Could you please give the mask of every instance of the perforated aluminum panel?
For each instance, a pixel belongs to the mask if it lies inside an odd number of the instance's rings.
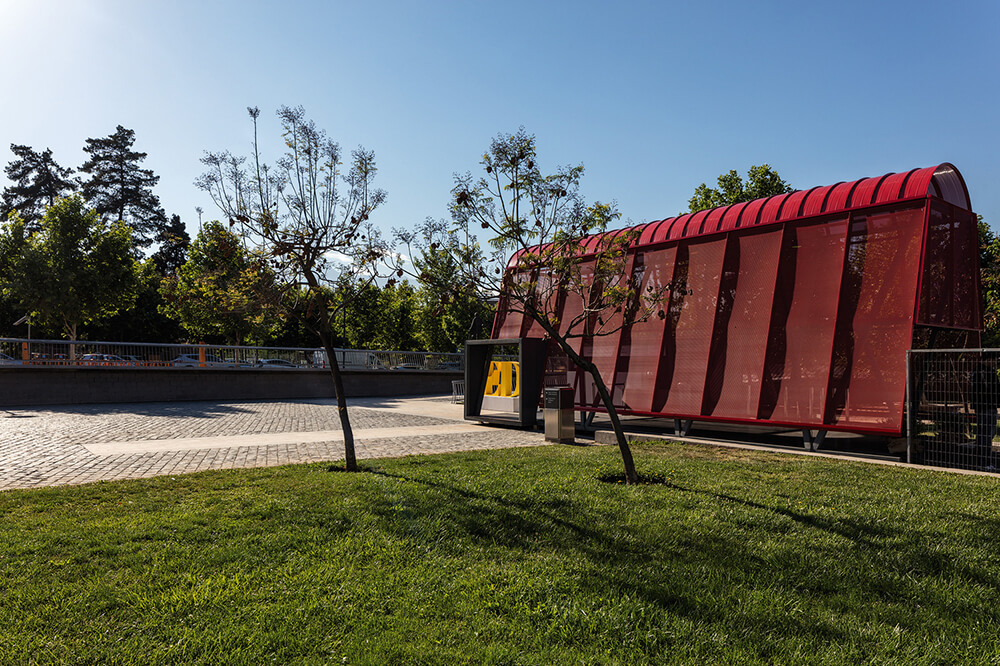
[[[774,404],[761,403],[759,414],[762,419],[811,425],[822,425],[845,251],[847,224],[845,219],[828,223],[796,226],[787,230],[791,237],[791,260],[794,264],[792,298],[784,320],[772,320],[768,365],[765,369],[765,379],[778,384]]]
[[[713,349],[711,377],[715,378],[716,386],[709,382],[706,402],[701,413],[717,417],[751,419],[756,418],[764,367],[765,347],[771,315],[782,235],[780,228],[761,233],[734,235],[731,240],[739,250],[728,254],[725,272],[734,271],[736,276],[735,284],[719,293],[720,315],[729,310],[728,317],[716,324],[722,327],[721,338]],[[717,391],[718,397],[711,401]]]

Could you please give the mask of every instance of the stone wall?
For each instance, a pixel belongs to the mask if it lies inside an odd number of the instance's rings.
[[[312,370],[172,368],[43,367],[39,368],[0,367],[0,407],[98,403],[148,402],[197,400],[275,400],[295,398],[335,398],[331,375],[328,370]],[[453,380],[464,378],[462,373],[441,371],[343,371],[345,389],[348,397],[451,394]]]

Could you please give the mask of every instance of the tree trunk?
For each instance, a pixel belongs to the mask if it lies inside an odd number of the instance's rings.
[[[338,407],[338,413],[344,437],[345,455],[345,469],[352,472],[358,471],[353,433],[349,418],[346,396],[342,376],[330,336],[331,325],[327,308],[326,299],[319,295],[317,304],[320,316],[320,326],[318,332],[323,348],[326,353],[332,378],[333,379]]]
[[[67,322],[64,324],[64,328],[70,341],[68,359],[70,362],[74,362],[76,358],[76,345],[74,344],[77,339],[77,324],[74,322]]]
[[[623,430],[619,416],[613,402],[612,397],[605,384],[596,365],[580,356],[570,345],[560,338],[556,338],[557,343],[569,357],[571,361],[590,375],[593,380],[611,421],[613,429],[623,462],[627,485],[632,485],[638,483],[638,478],[632,454]]]

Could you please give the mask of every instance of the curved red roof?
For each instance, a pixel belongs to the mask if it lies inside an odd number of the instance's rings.
[[[929,196],[938,197],[958,207],[971,210],[971,204],[964,180],[958,170],[949,162],[937,166],[918,169],[818,187],[655,221],[634,227],[641,232],[637,245],[646,245],[680,239],[824,214],[833,214],[861,207]]]
[[[699,236],[808,217],[843,212],[857,208],[931,196],[940,198],[958,207],[971,210],[971,203],[963,177],[951,163],[935,166],[802,190],[653,221],[632,227],[638,235],[635,245],[644,246]],[[602,234],[597,234],[580,240],[584,254],[595,251]],[[510,257],[507,268],[513,268],[525,250],[519,250]],[[616,236],[626,229],[618,229],[606,232]]]

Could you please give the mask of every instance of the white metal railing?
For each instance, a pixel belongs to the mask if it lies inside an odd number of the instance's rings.
[[[0,338],[0,366],[44,367],[77,366],[119,368],[178,368],[282,369],[287,370],[325,368],[329,365],[326,353],[321,349],[307,348],[123,342],[47,340],[33,340],[21,338]],[[448,353],[335,349],[338,363],[343,370],[417,370],[464,371],[464,353]]]

